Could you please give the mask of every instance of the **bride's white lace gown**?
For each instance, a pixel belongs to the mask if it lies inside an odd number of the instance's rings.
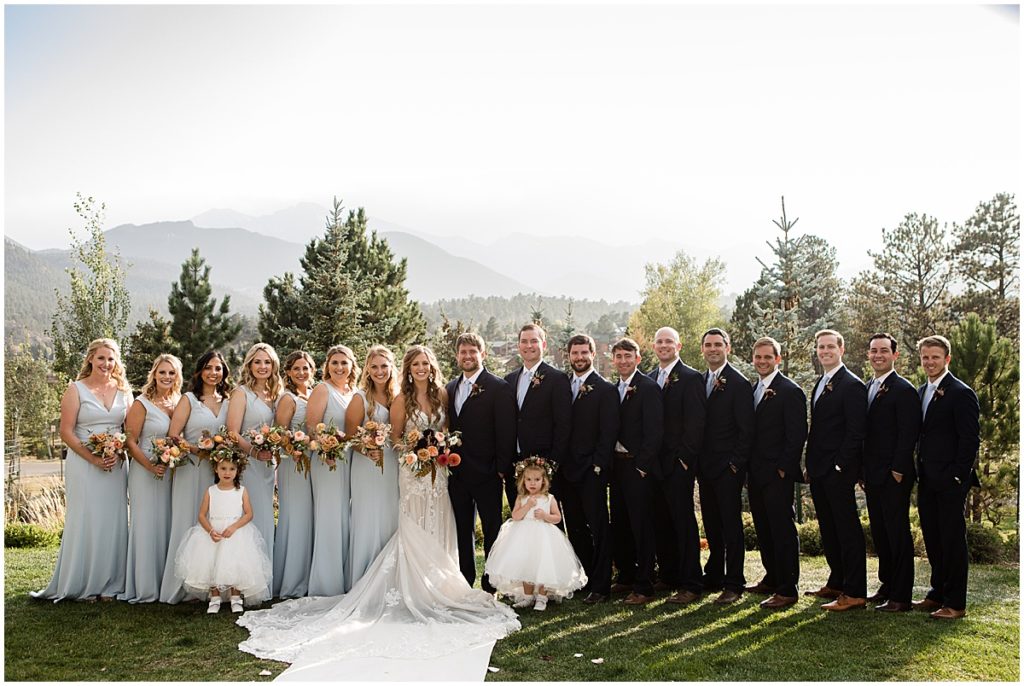
[[[311,660],[334,661],[360,657],[417,658],[428,659],[492,641],[520,628],[515,612],[486,593],[468,586],[457,562],[455,522],[447,491],[447,476],[439,472],[433,485],[429,477],[417,478],[411,470],[401,466],[399,477],[399,528],[364,575],[347,595],[332,597],[308,597],[282,602],[267,610],[245,612],[236,622],[250,631],[250,637],[238,647],[259,657],[292,663]],[[443,426],[443,419],[429,426],[423,413],[417,410],[405,429]]]

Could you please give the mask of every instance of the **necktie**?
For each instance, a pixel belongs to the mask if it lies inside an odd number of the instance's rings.
[[[754,407],[756,408],[760,402],[763,396],[764,390],[764,383],[761,379],[758,383],[754,393]]]
[[[624,381],[619,381],[619,386],[620,404],[624,400],[626,391],[627,387],[628,389],[628,384]]]
[[[455,404],[456,414],[460,414],[462,407],[470,392],[472,385],[468,379],[463,378],[463,379],[459,386]]]
[[[932,383],[928,383],[925,389],[924,395],[922,403],[922,417],[926,416],[928,407],[931,401],[935,391],[935,387]]]
[[[664,388],[665,382],[667,378],[668,374],[668,368],[661,368],[659,372],[658,381],[659,387]]]
[[[710,397],[717,375],[708,370],[707,374],[706,385],[706,397]]]
[[[517,392],[517,397],[518,407],[521,409],[533,375],[531,371],[524,368],[523,372],[520,376]]]
[[[813,402],[812,406],[816,404],[818,400],[821,396],[830,380],[830,375],[824,375],[816,391]]]
[[[872,380],[868,393],[868,405],[870,406],[875,398],[880,384],[878,378]]]
[[[581,384],[581,378],[575,375],[572,382],[572,392],[573,402],[577,398]]]

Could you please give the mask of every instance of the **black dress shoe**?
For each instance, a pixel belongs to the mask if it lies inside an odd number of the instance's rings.
[[[907,612],[911,610],[911,604],[908,602],[903,602],[888,600],[885,602],[878,605],[874,608],[876,611],[887,612]]]
[[[587,604],[595,604],[607,601],[608,599],[608,595],[603,594],[595,592],[591,592],[584,598],[583,602]]]
[[[883,594],[878,592],[866,598],[867,602],[874,603],[884,603],[888,600],[888,596]]]
[[[667,582],[659,581],[654,584],[653,589],[656,592],[663,592],[671,590],[675,587]]]
[[[756,585],[746,587],[745,591],[749,593],[768,595],[774,595],[774,587],[769,586],[759,581]]]
[[[633,589],[632,584],[614,583],[610,589],[611,594],[616,595],[614,594],[631,593]]]

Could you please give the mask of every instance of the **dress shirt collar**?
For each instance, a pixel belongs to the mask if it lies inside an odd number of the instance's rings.
[[[482,373],[484,368],[482,367],[476,371],[473,375],[467,378],[463,373],[463,381],[468,381],[472,384],[476,384],[479,377]]]
[[[779,373],[778,367],[768,375],[761,379],[761,383],[764,389],[768,389],[775,378]]]
[[[948,366],[943,373],[938,377],[935,382],[928,381],[928,384],[932,385],[936,390],[942,382],[949,373]]]
[[[896,370],[891,369],[880,377],[875,377],[874,381],[878,381],[877,386],[880,387],[884,384],[886,379]]]

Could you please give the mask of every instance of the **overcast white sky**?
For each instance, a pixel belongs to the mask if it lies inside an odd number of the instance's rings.
[[[78,189],[107,202],[109,225],[187,218],[217,206],[259,215],[305,200],[327,205],[334,194],[380,218],[434,235],[584,234],[612,244],[668,236],[703,253],[773,237],[780,194],[803,230],[825,236],[837,247],[847,275],[867,264],[866,248],[878,248],[881,232],[912,210],[959,222],[998,191],[1016,191],[1020,176],[1020,33],[1017,7],[953,6],[370,6],[299,7],[199,6],[5,6],[5,234],[34,249],[66,246],[66,227],[79,225],[70,206]]]

